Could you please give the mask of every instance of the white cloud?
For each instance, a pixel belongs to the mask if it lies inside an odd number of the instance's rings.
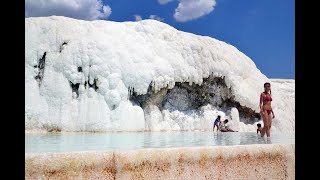
[[[213,11],[214,7],[216,4],[216,0],[178,0],[179,2],[178,6],[175,10],[174,18],[179,22],[185,22],[196,19],[203,16],[208,14]],[[165,4],[174,0],[159,0],[157,1],[161,4]]]
[[[150,15],[149,18],[152,19],[160,21],[163,21],[165,19],[158,17],[160,16],[154,15]]]
[[[141,21],[142,19],[143,18],[139,15],[134,15],[135,19],[135,21]]]
[[[110,7],[102,4],[104,3],[100,0],[44,0],[25,0],[25,17],[49,16],[53,15],[70,17],[78,19],[90,20],[103,19],[109,17],[112,12]]]
[[[172,0],[158,0],[159,4],[163,4],[162,5],[167,3],[171,1],[174,1]]]
[[[108,6],[103,5],[103,14],[105,18],[109,17],[112,11],[110,7],[111,6],[106,5]]]
[[[213,11],[215,4],[216,6],[216,1],[214,0],[180,0],[180,2],[178,6],[175,10],[174,18],[178,21],[180,22],[184,22],[199,18],[200,17],[208,14],[212,11]]]
[[[158,17],[160,16],[155,15],[151,15],[150,14],[149,19],[159,20],[157,21],[162,21],[165,19],[163,18]],[[139,15],[134,15],[135,19],[135,21],[141,21],[142,19],[143,18]]]

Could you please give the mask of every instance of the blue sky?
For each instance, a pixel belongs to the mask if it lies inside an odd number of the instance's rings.
[[[269,78],[286,78],[295,79],[295,4],[294,0],[105,0],[101,1],[97,0],[62,0],[58,2],[51,0],[39,3],[39,0],[26,0],[26,17],[34,16],[62,15],[82,19],[90,20],[99,19],[103,19],[120,22],[127,21],[134,21],[142,19],[156,19],[172,26],[179,30],[205,36],[209,36],[226,42],[236,47],[254,61],[258,69]]]

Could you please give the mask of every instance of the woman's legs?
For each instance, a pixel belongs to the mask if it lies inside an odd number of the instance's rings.
[[[270,133],[272,118],[271,113],[267,115],[267,124],[268,122],[267,127],[266,134],[267,132],[267,137],[270,137]]]
[[[235,131],[230,128],[227,128],[227,131],[232,132],[237,132],[239,131]]]
[[[268,120],[268,116],[266,111],[264,110],[263,109],[261,116],[262,114],[263,123],[263,127],[261,133],[261,137],[265,137],[264,136],[267,131],[266,126],[267,128]],[[267,135],[268,137],[268,134]]]

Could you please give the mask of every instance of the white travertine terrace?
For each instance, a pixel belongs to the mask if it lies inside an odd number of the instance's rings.
[[[273,106],[276,117],[273,121],[272,131],[291,132],[295,130],[295,121],[294,80],[276,80],[268,79],[256,66],[250,58],[233,46],[213,38],[180,31],[164,23],[154,20],[145,20],[137,22],[114,22],[102,20],[92,21],[79,20],[63,17],[54,16],[50,17],[35,17],[25,18],[25,130],[44,130],[57,129],[63,131],[114,131],[167,130],[211,130],[212,121],[219,113],[226,117],[230,116],[237,121],[232,128],[242,131],[255,131],[255,124],[242,123],[236,108],[229,114],[209,105],[200,108],[201,112],[195,113],[190,109],[179,111],[160,110],[157,106],[150,105],[145,113],[141,107],[133,104],[129,99],[129,91],[133,90],[138,95],[146,94],[149,86],[156,92],[164,88],[170,89],[174,87],[177,82],[202,85],[204,79],[210,76],[224,79],[226,88],[230,89],[235,101],[259,114],[259,95],[263,90],[263,84],[268,81],[272,83]],[[216,102],[221,101],[220,96],[226,96],[226,92],[217,90]],[[179,104],[183,103],[183,99],[179,99]]]

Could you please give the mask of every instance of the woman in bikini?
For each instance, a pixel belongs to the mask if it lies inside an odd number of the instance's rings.
[[[263,126],[261,134],[261,137],[264,137],[265,132],[266,133],[268,138],[269,136],[270,138],[270,131],[272,119],[276,117],[275,116],[271,106],[272,97],[271,96],[271,87],[270,83],[266,82],[264,85],[264,92],[261,93],[260,98],[260,108],[261,112],[260,112],[262,117],[264,126]],[[271,115],[272,112],[272,117]]]

